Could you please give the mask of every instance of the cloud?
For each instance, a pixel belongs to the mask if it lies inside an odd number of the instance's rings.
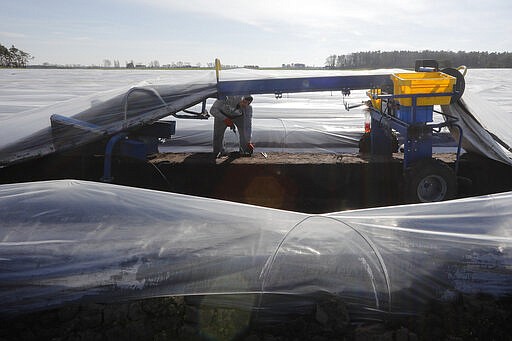
[[[26,36],[26,35],[22,33],[8,32],[4,31],[0,31],[0,36],[2,36],[6,38],[25,38]]]
[[[388,51],[397,49],[412,50],[507,50],[511,44],[512,28],[509,18],[512,8],[511,0],[489,0],[485,2],[472,0],[447,1],[443,0],[420,0],[405,2],[401,0],[295,0],[236,0],[108,0],[101,5],[109,9],[104,11],[66,11],[62,13],[57,8],[48,8],[48,13],[57,13],[51,21],[45,16],[21,17],[7,16],[3,19],[12,32],[0,32],[0,37],[14,36],[19,31],[17,37],[3,40],[17,40],[16,44],[23,42],[35,46],[50,44],[59,53],[59,57],[69,50],[82,48],[84,58],[91,53],[118,56],[138,55],[164,62],[178,59],[204,62],[218,56],[230,64],[247,64],[278,65],[292,60],[309,64],[322,65],[327,55],[372,50]],[[46,54],[48,49],[40,48],[41,54]]]
[[[424,27],[433,26],[453,27],[454,22],[464,18],[466,24],[477,19],[483,14],[497,13],[496,11],[510,10],[511,6],[508,0],[491,0],[484,2],[468,0],[456,1],[434,0],[426,0],[408,1],[405,5],[403,0],[354,0],[318,0],[314,1],[306,0],[287,1],[271,0],[240,0],[236,1],[228,0],[209,1],[205,0],[126,0],[136,4],[166,10],[170,13],[183,12],[200,14],[210,18],[244,23],[268,30],[274,27],[280,27],[284,25],[297,30],[330,29],[340,32],[349,29],[356,30],[363,26],[376,27],[384,25],[400,28],[406,30],[415,25]],[[492,22],[485,25],[492,26]]]
[[[202,14],[211,18],[215,17],[225,20],[235,21],[264,28],[275,25],[291,25],[300,27],[315,28],[338,27],[342,26],[345,19],[367,21],[377,16],[372,11],[372,6],[382,6],[378,0],[350,1],[322,0],[313,2],[308,0],[286,1],[264,0],[255,1],[251,0],[241,0],[237,1],[225,0],[210,1],[202,0],[174,1],[156,0],[129,0],[133,3],[164,9],[174,12],[179,11]],[[398,1],[391,1],[391,3],[401,3]]]
[[[87,36],[77,36],[75,37],[71,37],[71,40],[74,40],[80,42],[89,41],[93,41],[93,39]]]
[[[265,57],[278,53],[275,48],[276,44],[286,47],[281,54],[287,54],[291,56],[304,56],[314,53],[319,55],[313,63],[321,64],[327,50],[339,54],[370,50],[438,50],[499,49],[504,50],[510,41],[510,27],[508,15],[503,14],[512,8],[508,0],[489,0],[485,2],[470,0],[451,1],[439,0],[424,0],[410,1],[406,3],[402,0],[349,0],[301,0],[291,1],[269,0],[219,0],[215,1],[201,0],[180,1],[176,0],[125,0],[137,6],[155,9],[172,17],[180,15],[184,17],[193,14],[205,19],[209,25],[218,22],[215,28],[215,36],[208,37],[220,45],[232,41],[234,32],[248,31],[253,43],[243,49],[252,52],[253,59],[262,58],[261,51],[265,51]],[[496,23],[502,23],[497,34]]]

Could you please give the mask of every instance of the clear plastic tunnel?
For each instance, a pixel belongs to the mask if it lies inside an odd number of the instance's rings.
[[[353,318],[367,318],[376,313],[417,313],[431,300],[448,300],[460,293],[506,296],[512,293],[511,211],[512,197],[510,193],[448,202],[353,211],[316,216],[189,196],[90,182],[63,180],[0,186],[0,315],[13,315],[56,306],[85,299],[90,300],[124,299],[181,295],[197,295],[225,297],[223,304],[235,304],[260,312],[279,303],[280,309],[290,311],[325,294],[344,300]],[[277,297],[293,299],[279,301]]]
[[[216,83],[213,75],[203,75],[193,80],[183,81],[177,83],[157,81],[149,82],[142,82],[134,86],[120,88],[87,96],[81,97],[25,112],[21,115],[14,115],[2,120],[2,124],[0,128],[0,166],[5,166],[9,164],[43,156],[58,151],[64,151],[79,146],[98,141],[116,133],[151,124],[159,119],[170,115],[192,106],[216,94]]]

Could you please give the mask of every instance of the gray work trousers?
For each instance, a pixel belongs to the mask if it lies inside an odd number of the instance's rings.
[[[227,126],[224,121],[224,119],[214,118],[213,143],[213,152],[216,156],[219,153],[226,153],[224,146],[224,136]],[[231,120],[236,125],[238,137],[239,135],[240,152],[244,153],[248,151],[248,147],[249,141],[246,132],[244,120],[244,116],[243,115]]]

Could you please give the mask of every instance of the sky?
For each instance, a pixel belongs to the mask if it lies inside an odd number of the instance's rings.
[[[328,56],[364,51],[427,50],[512,52],[512,0],[350,0],[281,1],[277,0],[109,0],[4,0],[0,6],[0,44],[9,47],[13,45],[35,57],[29,64],[102,65],[104,60],[118,60],[122,66],[128,61],[145,64],[156,61],[161,65],[181,62],[205,66],[219,58],[223,64],[236,65],[280,66],[284,64],[303,63],[309,66],[324,66]]]

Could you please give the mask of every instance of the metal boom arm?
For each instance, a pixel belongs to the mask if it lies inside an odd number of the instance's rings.
[[[219,98],[230,95],[278,93],[310,92],[325,91],[357,90],[368,89],[378,87],[391,86],[392,82],[389,74],[384,74],[380,75],[364,75],[313,77],[293,78],[276,78],[249,80],[225,81],[219,81],[217,84]]]

